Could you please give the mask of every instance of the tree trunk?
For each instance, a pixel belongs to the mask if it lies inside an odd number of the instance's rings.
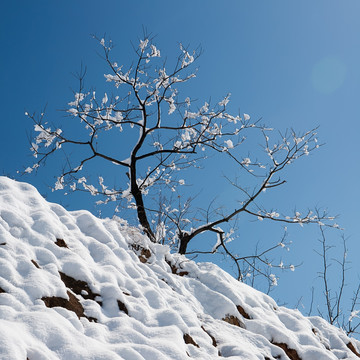
[[[181,254],[185,254],[186,252],[187,246],[191,238],[190,238],[189,234],[185,233],[180,233],[179,236],[179,248],[178,252]]]
[[[136,182],[136,174],[135,167],[133,167],[129,170],[131,170],[130,183],[131,181],[131,194],[133,195],[137,208],[137,215],[139,222],[143,229],[145,233],[152,242],[156,242],[156,239],[154,234],[148,221],[146,212],[144,207],[143,196]]]

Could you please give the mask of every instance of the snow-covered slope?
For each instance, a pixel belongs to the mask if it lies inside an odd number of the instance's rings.
[[[278,306],[272,298],[237,281],[212,263],[196,264],[179,255],[170,254],[167,247],[151,243],[136,229],[127,226],[125,222],[106,219],[102,221],[86,211],[68,212],[59,205],[46,202],[31,185],[0,177],[0,359],[28,360],[121,359],[131,360],[144,359],[217,359],[221,357],[233,359],[359,359],[360,343],[348,337],[339,330],[318,317],[306,318],[297,311]]]

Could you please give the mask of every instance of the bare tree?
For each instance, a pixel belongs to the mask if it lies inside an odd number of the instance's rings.
[[[341,258],[329,258],[329,252],[336,247],[328,243],[324,227],[320,225],[320,233],[321,237],[319,240],[321,246],[321,250],[316,252],[321,257],[322,263],[322,271],[318,272],[323,284],[323,299],[325,303],[324,307],[317,305],[318,314],[332,324],[342,328],[348,335],[358,335],[360,326],[359,308],[360,304],[360,283],[355,287],[351,299],[345,295],[346,281],[346,274],[348,270],[349,262],[347,258],[348,254],[348,250],[345,236],[342,234],[342,247]],[[312,289],[311,307],[308,315],[311,315],[314,299],[314,289]],[[332,273],[330,272],[332,267],[336,266]]]
[[[293,130],[276,133],[258,120],[253,121],[248,114],[230,114],[229,108],[230,94],[214,104],[207,100],[201,104],[188,96],[183,96],[181,90],[185,84],[195,77],[196,70],[191,70],[194,62],[199,58],[201,50],[192,51],[180,44],[179,55],[172,66],[161,60],[160,52],[150,37],[145,37],[134,50],[136,60],[128,67],[121,65],[111,59],[112,42],[98,38],[108,70],[104,80],[114,85],[113,96],[105,92],[100,96],[93,91],[85,89],[84,81],[86,70],[78,74],[79,88],[66,111],[73,123],[77,118],[76,131],[66,130],[64,126],[48,126],[44,115],[26,114],[33,120],[35,133],[31,142],[31,149],[36,159],[36,163],[24,171],[29,173],[45,163],[48,158],[60,150],[72,150],[76,152],[74,156],[67,156],[62,173],[58,177],[54,189],[58,190],[67,187],[74,191],[89,191],[93,196],[103,196],[97,203],[124,203],[135,210],[140,227],[152,242],[171,242],[179,253],[187,254],[188,245],[194,238],[206,233],[216,235],[217,243],[206,252],[214,253],[222,249],[236,264],[239,279],[243,279],[243,263],[255,272],[262,271],[257,264],[270,264],[267,254],[276,248],[285,246],[282,241],[251,257],[238,256],[229,250],[228,243],[233,238],[234,228],[229,224],[245,214],[258,221],[269,220],[285,224],[307,224],[311,223],[329,225],[334,218],[308,210],[303,213],[282,214],[275,209],[267,209],[260,202],[265,191],[271,191],[285,183],[282,175],[287,167],[300,158],[308,155],[320,146],[315,129],[298,134]],[[238,192],[237,206],[233,208],[214,206],[211,202],[207,209],[199,210],[192,205],[194,194],[184,200],[186,169],[196,170],[197,166],[205,166],[210,155],[233,163],[241,177],[227,179]],[[101,175],[94,183],[89,175],[93,171],[91,165],[100,161],[113,165],[117,173],[127,175],[119,178],[121,185],[110,187]],[[249,138],[261,143],[257,156],[250,154]],[[244,178],[250,179],[250,185],[245,185]],[[270,273],[273,283],[276,278]],[[109,149],[109,138],[112,145]]]

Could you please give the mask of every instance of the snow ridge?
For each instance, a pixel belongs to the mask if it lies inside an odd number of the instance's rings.
[[[340,330],[318,317],[305,318],[299,311],[278,306],[272,298],[237,281],[215,265],[208,263],[195,263],[178,254],[171,254],[168,247],[150,242],[139,231],[120,219],[99,219],[86,211],[69,212],[59,205],[46,202],[32,185],[0,177],[0,359],[28,360],[89,359],[108,360],[173,359],[218,359],[222,357],[232,359],[296,359],[359,359],[360,342],[349,338]]]

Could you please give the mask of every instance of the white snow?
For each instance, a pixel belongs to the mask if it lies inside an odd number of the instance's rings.
[[[155,360],[170,359],[217,359],[221,356],[231,359],[289,359],[280,345],[294,350],[300,359],[358,359],[347,345],[359,352],[360,343],[318,317],[305,318],[299,311],[278,306],[272,298],[237,281],[215,265],[208,263],[195,263],[178,254],[171,254],[166,246],[151,243],[136,229],[129,226],[124,220],[99,219],[86,211],[69,212],[59,205],[46,202],[31,185],[0,177],[0,358],[17,360],[98,359]],[[84,310],[83,316],[61,306],[47,307],[45,302],[56,298],[66,304],[66,300],[77,300]],[[81,290],[65,280],[71,278],[81,281]]]
[[[228,149],[230,149],[234,148],[234,146],[232,140],[229,139],[224,141]]]
[[[250,120],[250,115],[249,115],[245,113],[244,114],[244,120],[246,121]]]

